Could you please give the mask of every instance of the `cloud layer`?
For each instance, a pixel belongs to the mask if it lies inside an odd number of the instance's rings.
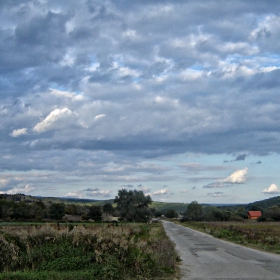
[[[107,182],[119,182],[115,185],[137,185],[148,182],[152,194],[166,194],[165,181],[176,181],[177,173],[171,171],[179,166],[192,176],[202,172],[217,172],[218,176],[220,171],[228,168],[217,164],[176,163],[168,165],[161,160],[187,154],[221,155],[225,154],[238,155],[229,165],[235,163],[240,170],[223,179],[218,179],[207,185],[203,178],[198,186],[215,187],[246,182],[247,169],[238,165],[252,155],[262,156],[280,152],[280,137],[279,122],[280,102],[279,97],[280,49],[278,44],[280,32],[280,7],[276,1],[227,1],[221,5],[219,0],[199,1],[134,1],[124,0],[118,1],[84,0],[52,1],[2,1],[0,5],[0,105],[0,168],[4,175],[11,176],[6,172],[47,172],[50,185],[55,183],[61,195],[71,194],[79,196],[112,196],[113,190]],[[31,176],[33,188],[47,188],[42,175],[38,173],[38,180]],[[72,190],[64,191],[65,187],[70,181]],[[87,188],[98,188],[98,191],[84,192]],[[183,185],[176,193],[187,188]],[[92,181],[97,183],[92,187]]]

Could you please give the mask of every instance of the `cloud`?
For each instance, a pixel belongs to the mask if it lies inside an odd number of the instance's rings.
[[[244,169],[238,170],[233,173],[229,176],[223,179],[216,180],[215,182],[206,185],[202,188],[221,188],[228,187],[233,184],[242,184],[246,182],[247,181],[247,177],[248,169],[246,166]]]
[[[223,197],[227,196],[223,193],[225,192],[214,192],[210,193],[207,193],[208,196],[215,197]]]
[[[179,164],[178,166],[183,168],[187,171],[191,173],[197,173],[205,171],[218,171],[227,169],[228,168],[224,166],[214,165],[204,165],[194,162],[189,162],[191,163],[187,163]]]
[[[134,185],[130,184],[126,185],[123,185],[120,187],[125,189],[128,188],[131,189],[129,188],[134,188]]]
[[[21,129],[12,130],[14,131],[11,133],[12,138],[13,137],[18,137],[18,136],[27,134],[27,128],[23,128]]]
[[[57,97],[70,99],[75,100],[83,100],[84,98],[84,96],[80,94],[76,94],[75,92],[63,91],[56,89],[52,89],[51,87],[50,92],[50,94]]]
[[[153,195],[164,195],[168,194],[169,190],[168,192],[168,189],[165,188],[154,192]]]
[[[35,187],[32,186],[28,184],[24,185],[26,186],[18,187],[16,187],[12,189],[7,192],[9,194],[24,193],[29,193],[33,191],[34,189],[35,191]]]
[[[45,131],[59,128],[63,128],[63,124],[67,123],[67,122],[72,115],[75,114],[70,110],[68,108],[64,108],[62,109],[56,109],[51,112],[42,122],[36,124],[33,129],[35,132],[40,133],[45,132]]]
[[[279,194],[280,192],[280,188],[275,184],[271,184],[270,186],[262,191],[262,193],[269,194]]]
[[[94,192],[96,192],[100,190],[97,188],[86,188],[88,189],[84,189],[83,191]]]
[[[109,190],[99,190],[98,188],[94,188],[94,189],[89,188],[84,190],[86,192],[86,196],[91,197],[108,197],[112,196],[110,195],[111,191]]]
[[[107,115],[103,114],[101,114],[96,116],[95,115],[94,120],[98,121],[96,120],[98,120],[105,117]]]
[[[261,164],[263,162],[259,160],[255,162],[250,163],[253,164]]]
[[[19,193],[29,193],[35,189],[36,188],[29,184],[26,184],[25,182],[26,180],[22,177],[7,176],[4,176],[0,177],[0,193],[14,194]]]
[[[66,197],[75,198],[82,198],[83,196],[83,194],[79,191],[75,191],[73,192],[69,192],[66,196]]]
[[[247,177],[246,176],[248,172],[248,168],[246,166],[244,169],[238,170],[231,174],[231,175],[224,179],[219,180],[218,182],[223,183],[238,184],[242,184],[246,182],[247,181]]]
[[[220,182],[212,182],[214,183],[210,183],[208,184],[203,186],[203,188],[222,188],[229,187],[232,185],[222,183]]]
[[[240,154],[242,155],[238,155],[234,161],[238,161],[245,160],[246,156],[246,154]]]
[[[275,1],[255,1],[254,5],[247,1],[224,1],[223,6],[217,1],[162,1],[112,1],[54,1],[50,0],[36,1],[1,1],[0,16],[1,27],[0,38],[0,170],[17,174],[31,171],[56,173],[43,182],[41,177],[34,177],[30,183],[27,179],[18,186],[39,185],[45,190],[50,189],[47,185],[56,186],[56,194],[68,184],[67,192],[75,194],[78,185],[87,187],[94,181],[100,190],[115,190],[114,182],[121,186],[143,183],[152,194],[158,187],[151,187],[155,183],[181,185],[171,189],[180,200],[180,189],[192,189],[194,181],[196,186],[221,187],[246,182],[246,176],[236,174],[232,177],[218,180],[220,172],[231,169],[231,164],[223,165],[220,156],[233,155],[232,160],[237,166],[250,155],[280,155],[279,111],[280,68],[279,63],[280,5]],[[254,165],[250,172],[254,173],[259,166]],[[209,158],[202,162],[198,157]],[[266,168],[264,159],[261,166]]]
[[[17,188],[18,186],[19,185],[23,183],[23,178],[19,177],[9,176],[1,176],[0,179],[0,191],[6,191],[8,192],[12,190],[13,189]]]
[[[141,185],[138,185],[137,188],[139,191],[143,191],[143,193],[149,193],[150,191],[150,189],[145,186]]]

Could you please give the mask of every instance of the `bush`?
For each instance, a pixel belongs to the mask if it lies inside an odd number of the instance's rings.
[[[267,220],[267,218],[263,216],[259,217],[257,219],[258,222],[266,222]]]

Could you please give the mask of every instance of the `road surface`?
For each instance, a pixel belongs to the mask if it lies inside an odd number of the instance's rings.
[[[217,279],[252,280],[263,279],[276,279],[280,280],[280,256],[248,248],[217,239],[209,235],[169,222],[163,221],[164,228],[168,236],[174,243],[182,261],[180,267],[182,275],[182,279],[200,280]]]

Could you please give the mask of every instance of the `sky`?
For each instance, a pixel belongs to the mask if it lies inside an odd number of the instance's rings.
[[[185,0],[79,0],[0,0],[0,193],[23,193],[27,195],[85,198],[102,200],[115,198],[119,189],[141,190],[155,201],[189,203],[196,200],[200,203],[248,203],[280,195],[280,78],[280,1],[246,0]]]

